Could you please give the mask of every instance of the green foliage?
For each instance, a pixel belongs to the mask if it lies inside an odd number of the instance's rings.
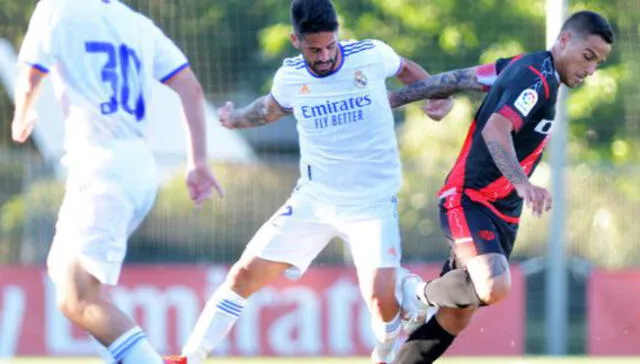
[[[45,181],[33,184],[25,193],[16,195],[4,203],[0,208],[0,263],[18,261],[22,250],[28,247],[39,249],[39,251],[31,254],[44,258],[46,249],[52,238],[58,209],[62,200],[63,186],[55,181]]]

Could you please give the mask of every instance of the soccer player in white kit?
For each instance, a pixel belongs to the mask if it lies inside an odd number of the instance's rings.
[[[167,358],[168,363],[200,364],[228,333],[241,314],[248,297],[282,274],[297,277],[304,273],[312,261],[333,237],[341,237],[348,245],[354,260],[362,294],[372,314],[372,327],[378,343],[372,354],[372,360],[377,363],[387,363],[393,360],[393,347],[402,326],[396,294],[396,270],[400,267],[401,247],[395,198],[401,183],[401,170],[392,112],[389,104],[385,80],[395,75],[404,85],[428,77],[428,73],[418,65],[397,55],[389,46],[378,40],[339,42],[337,15],[330,0],[294,0],[290,6],[294,31],[291,37],[293,44],[303,54],[285,60],[275,76],[270,94],[261,97],[245,108],[235,110],[230,102],[218,110],[221,124],[229,128],[254,127],[273,122],[289,114],[295,115],[300,141],[300,179],[290,199],[259,230],[248,244],[242,256],[232,267],[225,281],[214,293],[208,302],[180,357]],[[428,107],[428,113],[439,119],[450,110],[452,100],[439,100]]]
[[[65,115],[65,160],[69,167],[65,196],[59,213],[55,236],[48,259],[49,274],[56,286],[59,308],[66,317],[87,331],[108,350],[117,363],[148,364],[163,363],[162,358],[150,345],[141,329],[130,318],[117,308],[103,292],[103,285],[116,285],[125,255],[127,239],[152,207],[158,186],[154,159],[146,142],[147,108],[153,81],[159,80],[180,94],[188,131],[187,187],[191,198],[198,205],[210,197],[213,188],[222,193],[220,186],[206,163],[205,121],[203,92],[184,55],[176,46],[152,21],[116,0],[40,0],[34,11],[18,57],[22,65],[17,81],[12,136],[16,142],[25,142],[35,125],[33,110],[42,81],[50,72],[54,77],[54,86]]]

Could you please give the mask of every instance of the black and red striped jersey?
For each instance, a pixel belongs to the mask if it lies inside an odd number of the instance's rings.
[[[516,222],[522,211],[522,199],[518,197],[512,185],[501,173],[494,162],[480,133],[492,114],[498,113],[512,121],[514,128],[512,136],[516,153],[522,167],[530,177],[540,160],[552,128],[560,81],[556,71],[551,53],[546,51],[526,54],[501,60],[490,66],[497,78],[489,90],[477,112],[468,132],[464,145],[453,168],[440,192],[440,196],[444,197],[459,193],[463,193],[473,200],[488,205],[503,218]],[[482,74],[482,68],[478,75],[485,78],[491,75]]]

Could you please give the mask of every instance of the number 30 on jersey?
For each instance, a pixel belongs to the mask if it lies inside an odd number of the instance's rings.
[[[107,56],[107,60],[101,71],[102,82],[108,84],[112,93],[108,101],[101,103],[100,108],[103,115],[108,115],[118,112],[120,109],[131,115],[135,116],[137,121],[143,120],[145,115],[145,104],[140,86],[133,85],[136,92],[139,92],[138,96],[131,100],[131,86],[130,82],[139,80],[139,76],[141,69],[141,62],[135,51],[123,44],[118,46],[108,42],[92,41],[85,43],[85,52],[92,54],[103,54]],[[132,72],[136,72],[132,76]]]

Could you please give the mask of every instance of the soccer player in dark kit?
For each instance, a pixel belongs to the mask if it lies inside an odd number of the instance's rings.
[[[426,98],[432,98],[472,89],[489,91],[476,114],[458,158],[439,194],[440,224],[451,247],[451,257],[444,267],[440,277],[417,286],[416,297],[421,303],[438,309],[436,315],[412,333],[400,349],[393,363],[404,364],[431,363],[442,355],[461,331],[466,328],[478,307],[493,304],[505,298],[510,290],[511,281],[508,260],[513,248],[523,204],[527,205],[537,217],[551,208],[550,192],[528,181],[540,160],[552,128],[559,87],[563,84],[571,88],[578,86],[604,62],[611,50],[614,38],[611,27],[603,16],[590,10],[574,13],[566,20],[551,50],[525,54],[486,65],[443,73],[390,93],[391,106],[395,107]]]

